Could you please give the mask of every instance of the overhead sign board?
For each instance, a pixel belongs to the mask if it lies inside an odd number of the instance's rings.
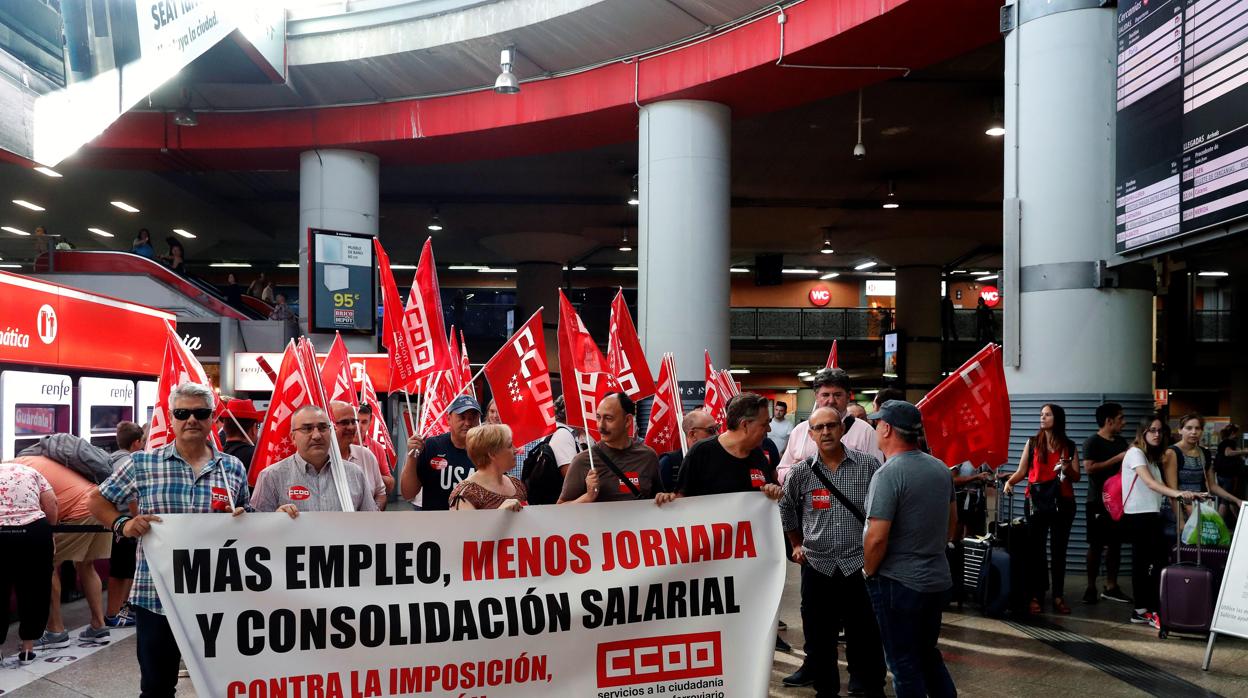
[[[312,262],[307,270],[310,275],[309,285],[311,330],[321,332],[353,332],[373,334],[376,310],[375,293],[376,285],[373,235],[316,229],[309,229],[310,238],[308,248],[312,255]]]

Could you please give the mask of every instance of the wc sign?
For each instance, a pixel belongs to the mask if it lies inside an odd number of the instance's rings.
[[[817,307],[825,307],[830,303],[831,297],[831,291],[827,286],[820,284],[811,288],[808,294],[808,298],[811,304]]]
[[[998,288],[994,286],[982,286],[980,292],[980,297],[989,308],[994,308],[1000,305],[1001,299],[1001,294]]]

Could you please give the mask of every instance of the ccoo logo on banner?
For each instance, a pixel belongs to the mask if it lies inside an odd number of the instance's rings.
[[[531,507],[518,512],[306,513],[292,521],[283,514],[247,514],[242,516],[166,515],[143,540],[144,554],[198,693],[215,696],[353,696],[441,695],[530,697],[569,696],[765,696],[772,664],[775,617],[785,576],[777,506],[758,492],[681,499],[660,509],[651,502],[607,503],[584,507]]]

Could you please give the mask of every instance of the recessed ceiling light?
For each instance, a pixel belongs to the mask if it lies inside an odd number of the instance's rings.
[[[751,369],[743,368],[738,369],[730,369],[728,373],[735,374],[749,374]]]
[[[731,267],[730,270],[731,273],[748,273],[750,269],[739,267]]]
[[[1221,271],[1203,271],[1198,273],[1198,276],[1203,277],[1217,277],[1215,278],[1229,277],[1229,272]]]
[[[172,229],[175,234],[188,239],[195,239],[196,237],[194,234],[184,229],[178,228]]]
[[[63,176],[61,174],[50,168],[42,166],[34,167],[34,170],[43,174],[49,177],[56,178],[60,178]]]
[[[92,233],[104,237],[111,238],[115,236],[109,232],[96,227],[90,227],[86,229]]]
[[[252,264],[244,262],[217,262],[210,264],[210,267],[217,268],[250,268]]]
[[[12,203],[27,209],[34,211],[41,212],[47,210],[43,207],[22,199],[13,199]]]
[[[820,276],[820,280],[827,280],[839,277],[840,274],[837,272],[831,272]]]
[[[898,202],[885,202],[882,206],[883,209],[889,209],[887,210],[897,209],[901,206]]]
[[[24,236],[29,236],[31,233],[9,226],[0,226],[0,230],[3,230],[17,235]]]
[[[633,266],[613,266],[612,271],[620,272],[637,271],[639,267]]]
[[[487,267],[477,270],[481,273],[517,273],[517,268],[501,268]]]
[[[789,389],[784,392],[787,394],[796,394],[798,391],[795,389]]]
[[[114,200],[114,201],[109,202],[114,206],[127,212],[132,213],[137,213],[141,211],[139,209],[123,201]]]
[[[812,275],[821,273],[817,269],[797,268],[787,268],[782,270],[782,274],[807,275]]]
[[[980,277],[977,279],[981,281],[986,281],[998,279],[1000,275],[994,274]]]
[[[864,395],[874,395],[879,393],[879,390],[875,389],[871,389],[873,390],[863,390],[859,392]]]
[[[974,272],[975,275],[980,277],[984,276],[991,275],[994,273],[990,271],[980,271],[978,272]]]
[[[950,273],[957,274],[964,274],[968,273],[968,271],[963,269],[956,269],[958,270],[954,270]]]
[[[992,137],[1003,137],[1006,133],[1006,129],[1001,125],[995,123],[985,130],[985,134]]]
[[[810,371],[802,371],[797,374],[798,376],[803,378],[812,375]]]
[[[417,268],[416,265],[408,264],[392,264],[390,268],[393,270],[414,270]]]
[[[853,268],[858,271],[862,271],[877,266],[878,263],[874,261],[869,261],[858,264]]]
[[[299,268],[300,265],[297,263],[280,263],[277,268]]]
[[[583,271],[587,270],[585,266],[578,265],[573,267],[572,266],[572,271]]]
[[[621,252],[629,252],[633,251],[633,248],[625,243],[618,248]]]
[[[488,267],[481,265],[451,265],[447,268],[450,270],[471,271],[477,271]]]

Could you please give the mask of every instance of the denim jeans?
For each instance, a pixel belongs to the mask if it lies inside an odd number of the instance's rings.
[[[175,696],[181,657],[180,651],[170,627],[167,617],[140,607],[132,607],[135,612],[137,643],[137,657],[140,669],[140,698],[166,698]]]
[[[877,619],[888,665],[893,675],[894,692],[897,698],[922,698],[927,695],[936,698],[952,698],[958,694],[937,646],[941,625],[942,610],[950,598],[950,591],[932,592],[918,592],[893,579],[878,576],[868,580],[867,587]]]

